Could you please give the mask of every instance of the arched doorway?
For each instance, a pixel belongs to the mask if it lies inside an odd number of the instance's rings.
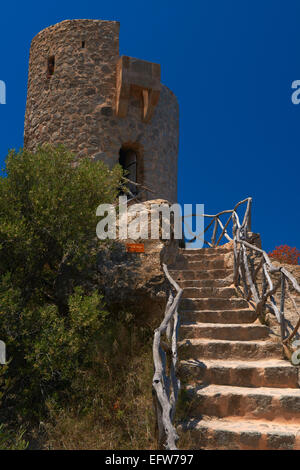
[[[138,171],[137,167],[138,163],[137,161],[138,159],[136,151],[129,148],[125,148],[121,147],[119,154],[119,163],[125,171],[125,177],[132,181],[133,183],[137,183],[137,171]],[[133,195],[138,195],[138,188],[136,185],[128,183],[128,187],[130,191]]]

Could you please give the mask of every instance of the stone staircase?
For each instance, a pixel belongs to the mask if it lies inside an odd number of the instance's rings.
[[[186,406],[188,415],[178,431],[182,434],[188,430],[191,449],[253,449],[266,450],[289,449],[300,450],[300,402],[299,369],[283,359],[281,346],[277,339],[268,328],[255,319],[255,313],[247,301],[241,298],[233,285],[233,253],[231,243],[218,248],[195,250],[181,250],[175,265],[169,268],[171,275],[184,290],[181,305],[181,320],[179,350],[180,366],[179,374],[185,388],[188,401]]]

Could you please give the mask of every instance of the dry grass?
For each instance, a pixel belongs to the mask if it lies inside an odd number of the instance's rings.
[[[152,398],[151,387],[153,371],[152,358],[152,331],[141,335],[139,328],[128,328],[123,325],[118,325],[118,333],[112,332],[115,338],[110,349],[106,344],[99,350],[92,366],[88,371],[80,371],[73,386],[74,397],[67,407],[58,407],[55,402],[48,402],[49,418],[40,428],[38,435],[39,444],[34,448],[80,450],[111,450],[156,449],[154,418],[152,407]]]

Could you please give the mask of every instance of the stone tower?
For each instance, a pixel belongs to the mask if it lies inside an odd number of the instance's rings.
[[[177,166],[179,113],[177,100],[174,94],[160,82],[160,65],[125,56],[119,57],[119,23],[112,21],[88,20],[66,20],[42,31],[33,39],[30,54],[27,101],[25,121],[24,146],[30,150],[35,150],[39,144],[47,143],[56,144],[62,143],[75,153],[77,159],[86,158],[103,161],[111,167],[118,162],[129,171],[129,178],[155,191],[141,194],[142,199],[164,198],[174,203],[177,199]]]

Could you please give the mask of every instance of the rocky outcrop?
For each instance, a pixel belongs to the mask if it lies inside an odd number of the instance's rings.
[[[169,265],[175,262],[178,251],[178,240],[170,239],[162,239],[161,228],[160,224],[160,238],[156,240],[139,238],[133,239],[115,240],[101,250],[98,254],[97,264],[98,268],[98,281],[101,288],[104,293],[106,302],[110,304],[111,308],[126,311],[126,309],[142,320],[154,320],[154,325],[158,325],[164,313],[169,289],[169,285],[162,270],[162,263]],[[150,222],[151,212],[151,205],[164,203],[169,205],[168,201],[158,200],[151,200],[142,204]],[[127,245],[132,243],[144,245],[144,252],[127,252]],[[128,217],[128,223],[132,221],[135,217]]]

